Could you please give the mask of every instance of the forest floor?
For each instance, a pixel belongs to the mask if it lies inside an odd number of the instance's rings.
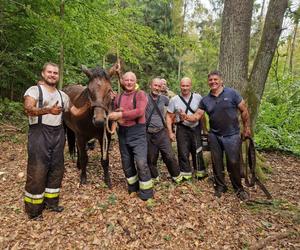
[[[129,195],[126,190],[126,182],[121,168],[117,142],[114,140],[111,146],[110,164],[113,189],[108,189],[103,183],[103,170],[98,166],[99,158],[99,148],[89,152],[88,185],[79,186],[79,171],[66,152],[65,173],[61,195],[61,203],[66,209],[61,213],[55,213],[47,211],[43,212],[43,221],[30,221],[24,213],[23,196],[26,174],[27,153],[26,148],[26,134],[12,134],[0,138],[0,197],[1,201],[0,212],[0,249],[300,249],[300,158],[274,152],[270,153],[261,153],[272,168],[267,175],[266,185],[273,196],[274,200],[269,204],[242,203],[235,195],[231,189],[219,199],[214,197],[212,185],[209,180],[188,182],[178,185],[171,183],[165,166],[161,166],[161,180],[155,187],[155,199],[150,202],[143,202],[134,194]],[[265,199],[263,192],[258,188],[246,188],[250,193],[252,199],[260,201]]]

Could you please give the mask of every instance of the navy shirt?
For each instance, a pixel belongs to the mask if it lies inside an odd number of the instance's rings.
[[[205,111],[209,116],[210,130],[218,135],[223,136],[227,136],[239,133],[240,131],[238,117],[238,106],[242,100],[242,98],[238,92],[234,89],[225,87],[218,97],[215,96],[210,93],[202,99],[200,103],[199,108]]]

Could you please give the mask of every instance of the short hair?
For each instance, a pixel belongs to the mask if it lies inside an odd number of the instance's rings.
[[[164,78],[160,78],[160,81],[163,81],[167,86],[167,80]]]
[[[155,81],[161,82],[160,81],[161,79],[157,77],[152,79],[151,78],[150,84],[151,84]]]
[[[128,71],[122,75],[122,80],[123,80],[125,76],[129,75],[133,75],[136,81],[137,81],[137,78],[135,73],[131,71]]]
[[[186,82],[186,81],[190,82],[191,86],[192,84],[192,79],[188,77],[183,77],[180,81],[180,85],[182,81],[183,83],[183,81]]]
[[[216,75],[220,77],[221,79],[222,77],[222,73],[218,70],[214,70],[212,71],[208,74],[208,78],[213,75]]]
[[[59,70],[59,65],[51,62],[47,62],[43,65],[42,70],[42,71],[46,71],[44,70],[48,67],[47,66],[51,65],[49,66],[57,67]]]

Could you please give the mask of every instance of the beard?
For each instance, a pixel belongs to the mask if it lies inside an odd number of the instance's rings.
[[[157,97],[159,94],[159,92],[157,91],[151,91],[151,93],[153,97]]]
[[[46,79],[43,78],[44,82],[49,86],[54,87],[57,85],[58,81],[53,82],[52,80],[51,82]]]

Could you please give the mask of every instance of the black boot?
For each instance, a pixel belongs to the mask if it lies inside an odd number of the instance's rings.
[[[28,218],[31,220],[36,221],[42,221],[43,219],[43,218],[42,214],[28,214]]]
[[[63,206],[53,205],[46,205],[46,209],[51,211],[60,213],[61,212],[65,209],[64,208]]]

